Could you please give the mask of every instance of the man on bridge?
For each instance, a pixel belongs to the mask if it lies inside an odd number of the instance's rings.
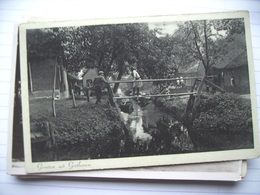
[[[136,82],[133,82],[133,96],[135,95],[139,95],[140,91],[140,86],[141,88],[142,84],[143,83],[135,81],[140,79],[141,79],[141,78],[138,72],[137,72],[135,67],[131,67],[132,74],[133,80]]]
[[[106,88],[107,89],[109,84],[108,83],[104,77],[104,73],[103,71],[99,71],[98,74],[98,76],[94,79],[93,86],[93,87],[95,91],[96,99],[96,103],[94,104],[97,104],[101,102],[102,94],[102,90]]]

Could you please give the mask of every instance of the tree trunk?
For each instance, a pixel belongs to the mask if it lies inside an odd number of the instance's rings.
[[[121,83],[115,83],[113,90],[113,93],[116,93],[119,87],[119,84]],[[123,76],[123,72],[119,72],[117,79],[117,80],[121,80],[122,76]]]
[[[56,117],[56,113],[55,100],[56,96],[55,98],[56,83],[56,81],[57,67],[55,62],[54,69],[54,76],[53,85],[52,100],[52,104],[53,116]]]
[[[124,72],[123,69],[124,71],[124,64],[123,60],[121,60],[119,61],[120,65],[119,63],[119,70],[118,68],[119,73],[117,79],[117,80],[121,80]],[[116,93],[119,87],[119,84],[121,83],[115,83],[113,90],[113,93]]]
[[[115,51],[115,49],[113,49],[110,61],[109,62],[104,71],[105,71],[105,75],[107,76],[107,74],[111,71],[112,65],[114,61],[116,56]]]
[[[209,69],[209,60],[208,47],[208,43],[207,28],[207,24],[205,19],[204,22],[204,28],[203,26],[204,33],[205,45],[205,49],[206,63],[207,69]]]
[[[107,87],[108,93],[109,102],[112,107],[115,107],[116,105],[113,98],[113,93],[111,88],[109,84],[108,85]]]
[[[62,65],[60,65],[61,76],[60,91],[60,98],[63,99],[69,98],[69,87],[67,75],[67,71],[65,67]]]
[[[71,92],[73,103],[73,108],[76,108],[76,103],[74,91],[71,81],[70,84]]]

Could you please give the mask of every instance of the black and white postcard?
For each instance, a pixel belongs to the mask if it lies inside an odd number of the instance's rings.
[[[29,23],[20,25],[19,33],[20,45],[22,113],[22,123],[24,131],[24,146],[26,169],[27,173],[102,169],[151,166],[246,159],[257,157],[259,153],[257,126],[255,85],[252,58],[252,52],[249,17],[247,12],[229,12],[225,13],[114,19],[86,21],[50,22]]]
[[[241,180],[246,174],[246,161],[240,160],[236,161],[216,162],[208,163],[188,164],[182,165],[160,166],[139,168],[117,169],[85,171],[50,173],[43,173],[33,174],[34,177],[44,178],[49,177],[51,178],[56,177],[69,178],[102,179],[128,179],[164,180],[203,180],[236,181]],[[23,139],[23,129],[22,122],[21,103],[20,70],[19,49],[13,53],[17,53],[16,64],[12,72],[15,72],[13,80],[14,84],[13,85],[14,89],[12,91],[14,96],[11,108],[13,108],[11,124],[10,125],[9,141],[8,164],[8,174],[27,178],[32,176],[25,171],[25,169]]]

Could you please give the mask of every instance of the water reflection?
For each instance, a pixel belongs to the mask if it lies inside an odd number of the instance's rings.
[[[166,112],[159,108],[151,101],[144,106],[140,107],[140,98],[136,98],[134,99],[125,99],[119,100],[125,102],[122,104],[131,103],[133,109],[132,112],[120,112],[126,126],[130,130],[132,140],[137,148],[136,152],[140,152],[144,154],[166,153],[177,152],[192,150],[193,145],[188,134],[188,130],[183,126],[181,122],[177,121],[173,116],[173,115]],[[124,96],[123,92],[119,88],[118,96]]]

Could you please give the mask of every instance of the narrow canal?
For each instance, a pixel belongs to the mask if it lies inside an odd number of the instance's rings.
[[[150,155],[159,154],[177,153],[181,152],[190,151],[193,149],[193,145],[189,136],[188,131],[180,122],[176,120],[172,114],[159,107],[155,105],[154,101],[150,99],[145,99],[146,103],[145,106],[139,106],[143,104],[141,104],[140,98],[134,99],[123,99],[124,103],[132,104],[132,112],[128,113],[121,111],[121,115],[127,128],[128,128],[131,134],[132,139],[135,145],[135,153],[140,154],[152,154]],[[125,96],[120,90],[120,96]]]

